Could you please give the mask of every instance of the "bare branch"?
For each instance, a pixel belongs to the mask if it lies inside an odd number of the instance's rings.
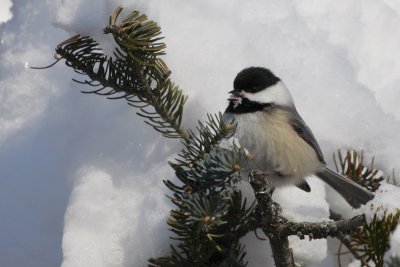
[[[288,237],[280,235],[277,226],[282,224],[285,220],[282,216],[282,211],[280,205],[272,200],[272,192],[271,188],[267,182],[263,173],[253,170],[249,176],[249,181],[253,188],[258,203],[256,212],[257,212],[264,224],[260,227],[265,234],[269,239],[276,267],[294,267],[295,265],[293,257],[293,251],[289,247]]]
[[[337,237],[341,235],[355,231],[359,227],[363,225],[363,216],[357,216],[349,220],[331,221],[320,222],[316,223],[304,222],[299,223],[295,222],[288,222],[278,225],[277,228],[281,236],[285,236],[296,235],[300,237],[300,239],[304,239],[304,236],[307,235],[312,239],[318,239],[330,237]]]
[[[316,223],[306,222],[296,222],[288,221],[282,214],[282,210],[279,204],[272,200],[272,195],[273,189],[266,178],[267,175],[258,171],[252,171],[249,176],[249,181],[253,188],[258,204],[256,208],[256,218],[258,219],[259,227],[269,239],[271,246],[275,263],[277,267],[290,267],[295,266],[293,257],[293,253],[289,246],[288,236],[297,235],[300,239],[304,239],[307,234],[310,239],[328,238],[328,236],[337,237],[342,240],[343,236],[354,231],[359,227],[363,225],[363,216],[357,216],[349,220],[328,221]]]

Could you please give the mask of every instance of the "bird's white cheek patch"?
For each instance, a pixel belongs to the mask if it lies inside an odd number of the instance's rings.
[[[253,101],[261,103],[273,103],[278,105],[287,106],[293,106],[293,100],[287,88],[286,87],[282,82],[278,82],[278,83],[263,90],[257,93],[251,94],[253,93],[245,93],[245,97],[251,101]]]

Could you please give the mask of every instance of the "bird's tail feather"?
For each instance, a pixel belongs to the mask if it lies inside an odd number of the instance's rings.
[[[366,189],[349,179],[341,175],[334,172],[328,168],[324,166],[324,170],[318,173],[317,172],[317,176],[327,183],[334,189],[354,208],[360,208],[361,204],[365,204],[372,199],[373,199],[374,195]]]

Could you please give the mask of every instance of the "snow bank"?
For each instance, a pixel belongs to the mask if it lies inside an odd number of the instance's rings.
[[[166,199],[160,196],[164,196],[164,187],[152,177],[159,177],[171,172],[167,166],[156,168],[142,176],[132,175],[125,177],[111,177],[109,173],[100,167],[88,166],[82,168],[78,173],[70,199],[70,203],[65,215],[65,223],[63,241],[63,248],[64,260],[62,266],[128,266],[136,262],[145,262],[152,256],[168,252],[165,243],[169,243],[169,233],[165,231],[164,224],[169,214],[164,211],[171,208]]]

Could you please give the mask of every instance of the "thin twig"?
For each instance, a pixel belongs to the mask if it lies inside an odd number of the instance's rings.
[[[295,235],[302,239],[307,235],[311,239],[327,238],[328,236],[341,238],[345,235],[354,231],[363,224],[363,216],[357,216],[349,220],[341,220],[341,216],[332,212],[331,216],[340,220],[334,221],[328,221],[316,223],[306,222],[293,222],[288,220],[282,216],[282,210],[279,204],[272,200],[272,195],[273,189],[266,178],[267,174],[257,171],[252,171],[249,176],[249,181],[254,191],[256,199],[258,204],[255,211],[255,216],[258,220],[259,226],[270,241],[276,267],[291,267],[295,266],[292,249],[289,248],[288,236]],[[344,239],[343,245],[348,245]],[[358,255],[357,259],[361,258]]]
[[[364,261],[363,257],[356,252],[352,247],[351,243],[348,237],[346,237],[346,235],[342,233],[339,233],[336,237],[341,243],[339,244],[342,244],[347,248],[349,253],[351,253],[354,258],[362,262],[363,266],[368,266],[366,262]],[[330,210],[330,218],[336,220],[342,220],[342,216],[332,210]],[[362,219],[362,216],[358,216],[361,217]]]
[[[343,234],[350,233],[354,231],[363,224],[363,216],[357,216],[353,218],[348,220],[332,221],[325,221],[316,223],[306,222],[286,222],[277,226],[278,234],[282,236],[298,235],[302,240],[306,234],[312,239],[318,239],[330,237],[335,237],[339,236]]]

